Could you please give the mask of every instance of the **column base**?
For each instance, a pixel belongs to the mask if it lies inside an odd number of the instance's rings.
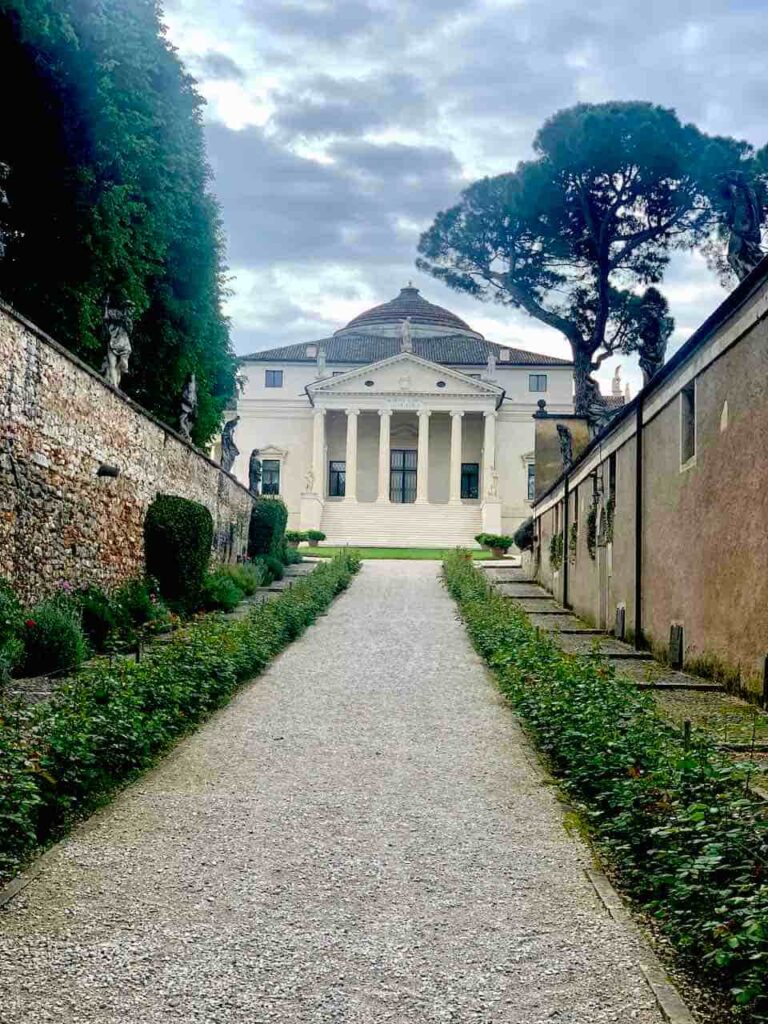
[[[322,498],[319,494],[313,493],[303,493],[300,499],[300,528],[302,531],[311,530],[319,530],[320,528],[324,503]]]
[[[450,498],[448,504],[452,506],[461,506],[463,503],[461,498]]]
[[[482,504],[481,511],[483,532],[494,535],[500,535],[502,527],[502,504],[500,500],[494,499],[485,499]]]

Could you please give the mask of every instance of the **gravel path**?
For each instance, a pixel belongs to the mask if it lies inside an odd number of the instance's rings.
[[[661,1024],[662,1018],[638,968],[643,950],[637,939],[608,916],[585,877],[582,851],[562,827],[560,812],[509,712],[469,645],[432,562],[368,562],[348,593],[261,677],[148,775],[59,846],[40,877],[0,914],[0,1021],[4,1024],[148,1024],[152,1022],[411,1024],[490,1022],[497,1024]]]

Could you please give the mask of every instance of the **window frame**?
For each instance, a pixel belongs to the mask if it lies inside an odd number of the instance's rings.
[[[528,393],[546,393],[548,390],[548,373],[528,373]],[[543,380],[544,387],[538,386],[538,385]],[[537,381],[537,386],[533,386],[533,381]]]
[[[526,463],[527,496],[527,500],[532,503],[535,499],[536,494],[535,483],[535,461],[531,460]]]
[[[479,500],[480,492],[480,466],[478,462],[465,462],[461,463],[460,481],[460,499],[465,500]],[[465,491],[470,491],[469,480],[474,477],[474,489],[476,493],[465,493]]]
[[[261,487],[261,494],[271,496],[279,496],[280,494],[282,472],[281,471],[281,459],[264,459],[261,464],[262,468]],[[266,478],[267,473],[276,473],[276,489],[274,489],[272,484],[267,485]],[[269,463],[270,468],[266,469]],[[269,485],[269,489],[265,488]]]
[[[408,504],[415,503],[417,493],[418,469],[417,462],[418,458],[417,449],[402,449],[390,448],[390,466],[389,487],[390,501],[395,504]]]
[[[695,464],[697,455],[697,409],[696,378],[694,378],[679,391],[680,470],[685,470]]]
[[[284,387],[284,371],[281,369],[266,369],[265,372],[264,384],[265,388],[274,389],[278,389]],[[279,383],[275,383],[275,380],[279,380]]]
[[[346,491],[346,460],[329,460],[328,473],[328,497],[341,498],[345,497]]]

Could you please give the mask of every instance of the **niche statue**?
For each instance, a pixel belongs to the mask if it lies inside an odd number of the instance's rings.
[[[130,355],[132,351],[130,340],[130,332],[133,326],[132,317],[133,307],[130,302],[121,307],[111,306],[108,299],[105,307],[104,320],[107,336],[107,350],[102,367],[102,373],[110,384],[115,388],[119,389],[122,375],[128,372]]]
[[[195,373],[189,375],[182,391],[180,421],[179,427],[181,435],[188,440],[191,440],[191,433],[197,413],[198,402],[196,380]]]
[[[226,422],[222,432],[221,441],[221,466],[226,472],[231,472],[233,466],[239,450],[234,441],[234,433],[240,418],[237,414],[234,418]]]

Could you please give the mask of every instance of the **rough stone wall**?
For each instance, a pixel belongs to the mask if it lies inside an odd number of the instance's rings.
[[[93,582],[109,588],[143,572],[143,523],[146,509],[158,493],[176,494],[207,505],[214,519],[214,558],[233,561],[246,551],[251,494],[220,467],[107,384],[82,363],[6,307],[0,306],[0,575],[10,579],[25,602],[30,602],[53,592],[63,580],[75,584]],[[100,466],[117,467],[118,477],[98,476]]]

